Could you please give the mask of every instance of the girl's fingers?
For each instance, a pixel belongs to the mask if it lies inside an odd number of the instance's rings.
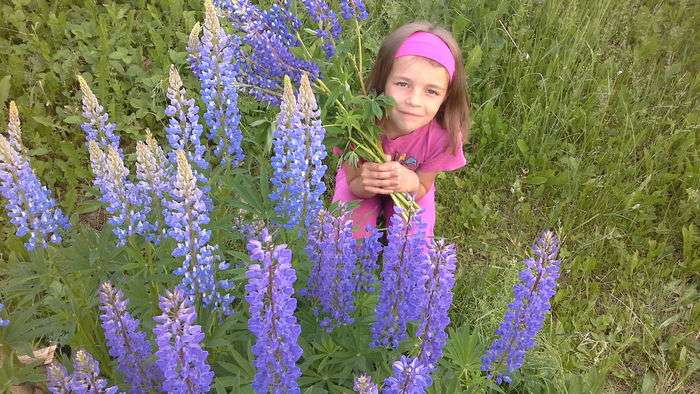
[[[363,186],[368,187],[376,187],[388,189],[392,189],[398,186],[398,179],[380,179],[364,178],[363,181]]]
[[[393,190],[376,187],[368,186],[370,187],[365,187],[365,189],[366,191],[371,193],[378,194],[387,195],[392,193],[394,191]]]

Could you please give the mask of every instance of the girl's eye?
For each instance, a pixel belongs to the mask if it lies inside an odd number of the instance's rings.
[[[397,86],[399,86],[403,87],[407,86],[407,83],[403,81],[399,81],[394,84]]]
[[[428,92],[430,95],[439,95],[439,92],[435,90],[431,89],[429,89]]]

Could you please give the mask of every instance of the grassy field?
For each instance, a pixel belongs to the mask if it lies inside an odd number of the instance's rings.
[[[501,319],[529,245],[543,228],[553,228],[562,239],[563,274],[549,319],[523,369],[533,380],[530,392],[700,392],[698,348],[700,313],[697,307],[700,264],[700,111],[697,104],[700,85],[700,8],[692,1],[659,2],[626,0],[556,1],[376,1],[368,2],[370,17],[363,32],[369,58],[385,33],[397,25],[413,19],[427,19],[450,27],[460,43],[466,60],[473,120],[470,143],[465,148],[470,164],[462,170],[438,176],[438,233],[457,241],[461,258],[452,317],[454,327],[463,326],[489,339]],[[184,66],[186,36],[194,22],[202,18],[199,1],[135,1],[121,2],[14,0],[0,4],[0,101],[4,109],[11,98],[17,102],[23,122],[24,138],[37,173],[57,193],[64,209],[73,216],[96,210],[89,188],[91,176],[83,143],[75,73],[91,73],[93,89],[119,126],[123,141],[132,148],[147,126],[162,138],[165,101],[164,82],[170,62]],[[262,111],[248,101],[241,104],[249,121]],[[3,215],[0,239],[16,242]],[[7,125],[7,111],[0,109],[0,124]],[[197,86],[191,75],[186,75],[186,86]]]

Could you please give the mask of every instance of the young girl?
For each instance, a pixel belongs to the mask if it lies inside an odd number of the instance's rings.
[[[461,144],[468,138],[469,118],[468,98],[461,51],[452,35],[446,30],[426,22],[413,22],[400,27],[385,39],[369,77],[368,90],[391,96],[397,103],[378,124],[382,130],[381,141],[388,161],[384,163],[361,162],[356,168],[346,162],[337,172],[333,202],[359,200],[359,206],[353,210],[354,236],[358,238],[367,236],[366,225],[375,226],[380,212],[388,219],[394,213],[393,204],[388,195],[392,192],[407,192],[414,195],[418,204],[423,210],[422,218],[426,225],[426,237],[432,237],[435,221],[435,177],[440,172],[458,169],[466,164]]]

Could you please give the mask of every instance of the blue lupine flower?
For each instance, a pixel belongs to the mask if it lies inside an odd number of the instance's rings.
[[[163,314],[153,318],[157,323],[153,330],[158,349],[156,353],[157,359],[156,363],[163,375],[162,391],[170,393],[203,393],[209,391],[214,375],[206,360],[209,353],[200,346],[205,338],[200,326],[196,324],[196,311],[189,301],[178,288],[172,292],[167,292],[166,297],[160,297],[159,306]]]
[[[171,188],[170,180],[173,176],[172,165],[166,158],[161,148],[151,134],[147,128],[145,142],[138,141],[136,148],[136,177],[138,181],[136,185],[143,207],[142,213],[148,223],[148,228],[144,235],[151,242],[158,244],[165,231],[163,227],[162,209],[158,209],[163,203],[163,199]]]
[[[291,264],[291,251],[284,245],[274,245],[267,229],[263,229],[260,240],[249,240],[247,247],[250,256],[256,263],[250,265],[247,272],[246,299],[249,305],[249,328],[256,338],[256,342],[252,349],[256,371],[252,386],[256,393],[301,393],[297,380],[302,374],[296,363],[303,351],[297,342],[301,329],[294,315],[297,303],[293,296],[294,290],[293,285],[296,279],[296,273]]]
[[[240,58],[240,39],[235,35],[229,35],[220,25],[216,11],[210,0],[206,0],[205,5],[205,20],[203,34],[200,44],[191,43],[191,47],[195,48],[199,51],[199,55],[193,55],[189,58],[197,63],[190,65],[201,81],[202,93],[202,99],[205,104],[206,111],[204,118],[209,128],[208,139],[216,142],[214,154],[225,162],[230,162],[234,167],[243,161],[244,155],[241,145],[243,136],[239,127],[240,117],[237,104],[238,98],[236,82],[238,73],[237,58]],[[197,39],[191,36],[191,40]]]
[[[454,276],[456,265],[456,247],[452,244],[446,244],[444,238],[431,242],[429,252],[430,259],[426,285],[426,302],[421,315],[421,323],[416,334],[422,341],[419,359],[423,365],[435,367],[441,356],[448,337],[445,330],[450,321],[448,312],[452,302],[452,290],[455,280]]]
[[[363,20],[367,19],[368,15],[365,5],[362,0],[340,0],[341,14],[344,20],[348,20],[355,16],[356,16],[358,20]]]
[[[258,8],[248,0],[214,0],[214,3],[230,21],[233,27],[242,31],[242,43],[250,48],[250,54],[242,57],[240,64],[240,77],[241,88],[260,100],[275,105],[279,105],[284,76],[287,75],[296,82],[300,82],[302,73],[309,73],[314,79],[319,77],[319,67],[312,62],[299,59],[291,51],[291,47],[298,47],[300,43],[295,36],[294,32],[300,28],[301,24],[288,10],[288,0],[284,1],[282,5],[273,5],[269,11],[264,11]]]
[[[274,172],[272,180],[273,189],[269,197],[275,203],[275,212],[287,219],[284,227],[291,228],[302,222],[309,227],[322,207],[322,195],[325,191],[325,185],[322,178],[326,170],[323,160],[327,156],[323,142],[325,131],[319,120],[320,114],[308,78],[303,76],[298,97],[294,98],[292,85],[289,78],[285,78],[284,96],[273,137],[273,155],[271,162]]]
[[[8,137],[7,138],[11,147],[19,154],[23,156],[27,153],[25,148],[22,142],[21,134],[20,121],[17,107],[14,101],[11,101],[9,106],[8,117],[8,130],[7,128]]]
[[[96,141],[101,149],[104,150],[109,146],[113,147],[122,157],[122,152],[120,146],[120,137],[114,133],[116,125],[108,122],[109,116],[104,109],[99,103],[97,98],[94,94],[85,80],[81,76],[77,76],[82,94],[83,114],[87,121],[80,126],[86,134],[87,141]]]
[[[187,159],[194,164],[200,169],[208,169],[208,164],[204,158],[205,149],[200,140],[202,132],[202,127],[199,123],[199,109],[192,98],[188,98],[180,76],[175,66],[171,64],[169,71],[169,83],[166,95],[169,100],[169,105],[165,108],[165,113],[168,117],[168,125],[165,129],[168,142],[172,149],[169,156],[170,161],[174,164],[178,162],[174,151],[181,149],[187,154]],[[206,179],[197,176],[201,183],[206,183]]]
[[[383,394],[423,394],[432,383],[430,375],[431,368],[423,364],[416,358],[412,358],[402,355],[401,358],[392,364],[393,375],[387,378],[384,383]]]
[[[54,394],[71,394],[71,377],[61,363],[53,362],[47,366],[47,387],[49,391]]]
[[[330,332],[336,327],[354,322],[352,316],[355,309],[353,292],[355,288],[354,272],[356,260],[355,241],[352,235],[352,222],[350,218],[350,211],[341,205],[339,214],[335,215],[330,212],[323,210],[319,213],[316,223],[309,228],[308,242],[306,251],[312,266],[305,291],[305,295],[312,299],[314,303],[320,305],[320,311],[316,307],[315,314],[321,317],[320,325]]]
[[[390,219],[390,225],[388,231],[388,243],[383,252],[383,266],[380,292],[377,304],[375,308],[375,321],[371,328],[373,341],[371,346],[389,346],[396,349],[402,340],[408,336],[406,330],[408,321],[417,319],[426,299],[424,287],[428,265],[427,247],[424,234],[425,225],[420,218],[420,211],[408,216],[408,223],[398,211]]]
[[[199,297],[206,306],[221,310],[224,314],[228,315],[232,313],[230,305],[233,300],[233,296],[229,294],[223,294],[219,291],[230,289],[230,283],[226,280],[216,280],[215,271],[227,269],[228,265],[217,253],[218,247],[209,243],[211,232],[203,227],[209,222],[209,213],[204,200],[204,193],[197,185],[191,168],[183,150],[176,150],[177,172],[174,187],[171,193],[172,200],[166,202],[166,208],[164,214],[169,236],[177,242],[176,246],[172,253],[174,257],[184,256],[183,265],[174,272],[182,277],[181,287],[190,301],[194,304]]]
[[[128,302],[121,291],[113,287],[110,282],[103,282],[99,289],[100,309],[103,313],[100,316],[101,324],[104,331],[106,343],[109,349],[109,355],[118,360],[118,369],[124,376],[126,382],[131,384],[131,393],[146,393],[157,388],[162,378],[157,368],[149,360],[151,354],[151,347],[144,332],[139,329],[139,321],[133,318],[127,309]]]
[[[82,394],[95,394],[99,393],[112,394],[118,392],[118,387],[114,386],[110,386],[106,379],[100,377],[99,363],[87,351],[80,349],[73,358],[73,363],[74,369],[70,380],[71,392]]]
[[[5,319],[0,319],[0,327],[4,327],[8,325],[9,325],[10,321]],[[4,304],[0,303],[0,311],[1,313],[4,308]]]
[[[373,292],[377,283],[376,273],[378,266],[378,258],[383,248],[383,246],[380,241],[382,234],[380,230],[374,226],[367,225],[368,236],[358,240],[356,246],[356,252],[359,263],[356,272],[356,291],[359,292],[363,291],[368,292]]]
[[[301,0],[307,10],[313,21],[318,25],[318,29],[316,31],[317,36],[322,39],[323,44],[322,44],[326,57],[329,58],[335,54],[335,47],[334,40],[338,38],[341,31],[341,27],[339,23],[335,12],[331,10],[328,4],[322,0]]]
[[[353,386],[354,391],[355,390],[356,394],[378,394],[378,388],[376,384],[372,382],[371,377],[365,374],[362,374],[354,379]]]
[[[550,299],[555,294],[556,282],[559,275],[560,261],[555,259],[558,252],[558,241],[556,236],[553,232],[548,230],[543,233],[531,249],[537,258],[528,258],[524,261],[527,267],[521,271],[519,276],[522,281],[513,286],[514,299],[504,316],[504,320],[496,331],[499,338],[495,339],[482,358],[483,363],[481,369],[488,372],[488,378],[494,378],[498,384],[503,382],[510,383],[512,374],[522,365],[526,351],[534,346],[536,334],[542,326],[546,314],[550,308]]]
[[[49,189],[41,183],[31,167],[29,161],[13,148],[4,136],[0,134],[0,196],[6,200],[5,208],[10,221],[16,228],[16,235],[21,238],[29,233],[29,238],[25,243],[26,250],[33,251],[36,247],[46,248],[49,242],[54,243],[61,243],[61,230],[69,228],[68,219],[59,208]],[[18,117],[11,117],[10,122],[14,128],[19,129]]]
[[[149,214],[151,201],[142,189],[128,179],[129,171],[125,166],[121,156],[112,146],[107,146],[107,153],[101,149],[96,141],[90,139],[88,143],[91,165],[95,178],[93,182],[102,194],[100,200],[107,204],[106,210],[110,215],[108,222],[114,227],[113,231],[117,238],[117,247],[124,246],[128,237],[135,234],[140,234],[145,236],[153,231],[153,226],[148,221],[147,215]]]

